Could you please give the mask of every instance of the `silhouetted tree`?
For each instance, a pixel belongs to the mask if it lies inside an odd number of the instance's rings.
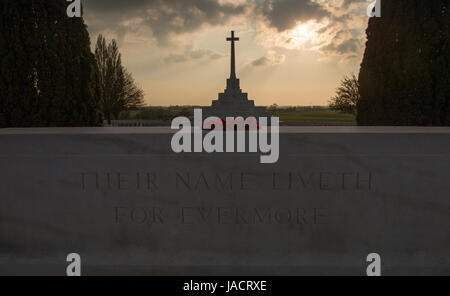
[[[38,92],[36,86],[36,79],[37,75],[34,58],[34,51],[31,45],[35,44],[37,40],[35,35],[34,24],[35,17],[33,12],[33,8],[29,1],[22,0],[5,0],[0,2],[0,127],[19,126],[26,122],[31,122],[36,120],[36,114],[38,99]]]
[[[120,113],[123,111],[142,106],[144,93],[141,89],[137,87],[135,81],[130,73],[122,66],[121,59],[121,55],[118,49],[117,43],[114,39],[110,44],[106,44],[106,39],[99,34],[96,46],[95,54],[98,71],[98,80],[97,84],[100,101],[101,109],[109,124],[113,118],[119,119]]]
[[[355,74],[352,74],[350,77],[346,76],[344,78],[341,82],[341,85],[336,89],[336,94],[329,103],[330,110],[356,115],[357,113],[357,104],[360,98],[359,89],[359,83],[357,78]]]
[[[63,0],[1,0],[0,6],[0,124],[4,126],[66,126],[97,125],[101,122],[97,106],[97,99],[94,94],[95,84],[95,59],[90,50],[90,41],[86,26],[82,18],[69,18],[66,13],[67,2]]]
[[[357,118],[360,125],[450,125],[450,72],[449,23],[450,17],[448,13],[449,0],[424,1],[418,0],[381,1],[381,18],[371,18],[367,31],[368,39],[359,77],[361,99],[358,104],[358,114]]]

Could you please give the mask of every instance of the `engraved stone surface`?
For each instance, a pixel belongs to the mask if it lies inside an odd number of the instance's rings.
[[[67,254],[75,252],[81,254],[83,275],[112,274],[190,275],[321,275],[336,274],[365,275],[367,254],[374,252],[381,254],[383,275],[450,274],[450,174],[450,129],[446,128],[280,128],[280,160],[277,164],[264,165],[259,163],[259,155],[250,153],[194,154],[175,154],[169,149],[173,132],[166,128],[56,129],[0,130],[0,274],[65,274]]]

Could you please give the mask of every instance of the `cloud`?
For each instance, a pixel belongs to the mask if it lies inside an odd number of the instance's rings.
[[[264,56],[260,58],[255,60],[252,63],[251,61],[251,65],[256,67],[259,66],[265,66],[269,61],[267,57],[265,56]]]
[[[278,54],[274,51],[269,51],[266,55],[255,60],[250,63],[250,65],[254,67],[269,66],[277,66],[285,62],[286,58],[286,56],[281,54]]]
[[[154,37],[160,45],[169,45],[172,36],[196,31],[207,25],[214,26],[228,24],[233,17],[241,16],[246,19],[259,18],[264,20],[270,27],[282,32],[295,27],[298,22],[306,22],[312,20],[319,21],[331,15],[325,7],[314,0],[239,0],[235,1],[213,0],[133,0],[121,1],[99,0],[85,0],[85,15],[93,24],[91,28],[95,31],[102,31],[106,29],[115,30],[120,34],[133,29],[133,24],[130,25],[129,19],[139,19],[139,26],[148,26],[151,30]]]
[[[132,36],[134,40],[167,48],[174,45],[193,44],[184,35],[200,31],[209,27],[224,26],[237,23],[247,29],[253,30],[258,44],[268,48],[305,49],[315,50],[325,54],[338,55],[359,54],[361,46],[358,42],[364,43],[364,27],[367,23],[367,17],[365,11],[368,2],[364,0],[129,0],[125,1],[113,0],[85,0],[85,16],[91,33],[98,33],[109,32],[120,40]],[[213,59],[220,58],[222,54],[206,49],[191,49],[187,52],[167,55],[164,61],[172,63],[185,62],[192,59]],[[265,56],[254,61],[255,65],[269,65],[274,62]],[[340,31],[348,31],[352,34],[335,38]],[[304,26],[299,31],[297,26]]]
[[[359,58],[362,54],[364,42],[364,37],[356,32],[352,32],[352,30],[343,29],[333,34],[332,38],[320,46],[319,51],[328,57],[328,60],[333,57],[337,57],[341,60],[349,60]]]
[[[330,16],[330,12],[326,10],[323,6],[310,0],[265,0],[259,7],[261,13],[269,23],[270,27],[277,29],[279,32],[294,28],[298,22],[306,22],[312,20],[320,21],[326,17]]]
[[[123,24],[129,19],[138,17],[141,21],[138,25],[150,27],[154,37],[160,45],[166,45],[170,44],[171,36],[195,31],[206,25],[222,25],[229,21],[231,17],[244,14],[246,6],[241,4],[224,3],[218,0],[134,0],[120,1],[98,0],[85,0],[85,11],[88,19],[92,19],[95,23],[94,29],[99,31],[113,27],[116,31],[121,32],[128,29],[132,29],[132,26],[124,26]]]
[[[273,49],[282,48],[290,50],[305,50],[314,51],[323,56],[327,56],[329,60],[347,60],[351,57],[358,57],[362,55],[365,37],[364,33],[367,22],[366,8],[369,3],[364,0],[301,0],[297,1],[285,0],[266,0],[261,3],[260,23],[256,28],[256,39],[259,45]],[[263,64],[265,59],[261,58],[256,64]],[[318,57],[320,61],[325,61],[324,57]]]
[[[167,63],[182,63],[187,62],[191,60],[201,60],[199,59],[216,60],[225,57],[226,57],[226,55],[211,49],[196,49],[191,46],[191,45],[186,47],[185,52],[181,54],[171,54],[165,57],[164,60]]]
[[[324,52],[337,54],[341,55],[345,55],[357,53],[360,47],[360,41],[356,39],[352,38],[352,39],[345,40],[339,43],[340,42],[332,42],[321,48]]]

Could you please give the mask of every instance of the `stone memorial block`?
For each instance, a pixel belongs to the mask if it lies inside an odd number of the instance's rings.
[[[261,164],[259,153],[173,153],[170,143],[174,132],[167,128],[32,129],[0,130],[0,274],[65,274],[67,254],[76,253],[81,256],[83,274],[215,275],[366,275],[366,258],[369,253],[381,254],[383,275],[450,274],[450,128],[374,128],[336,127],[284,128],[280,131],[280,158],[276,164]]]

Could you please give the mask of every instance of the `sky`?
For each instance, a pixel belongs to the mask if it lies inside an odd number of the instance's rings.
[[[258,106],[276,105],[287,106],[327,105],[343,77],[352,73],[358,74],[366,40],[365,31],[368,21],[365,8],[371,3],[364,0],[84,0],[84,16],[94,46],[98,35],[102,34],[109,40],[116,39],[122,54],[123,65],[132,73],[138,85],[144,90],[146,104],[154,106],[187,105],[209,105],[226,86],[226,80],[230,74],[230,43],[225,40],[233,29],[240,40],[236,45],[236,72],[241,81],[241,87]]]

